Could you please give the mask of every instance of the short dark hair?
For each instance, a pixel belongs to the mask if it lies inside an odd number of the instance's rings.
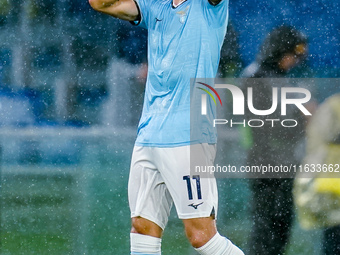
[[[291,26],[283,25],[276,28],[271,31],[266,38],[261,46],[259,54],[257,57],[257,61],[262,65],[276,65],[282,58],[285,54],[290,53],[294,53],[297,45],[302,44],[307,44],[308,41],[306,36],[304,34]]]

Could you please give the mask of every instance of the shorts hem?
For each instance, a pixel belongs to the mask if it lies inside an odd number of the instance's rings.
[[[198,213],[182,214],[178,214],[178,218],[181,219],[189,219],[202,218],[206,218],[212,216],[211,211],[207,213],[206,212],[202,213]],[[216,218],[217,216],[216,211],[214,217]]]

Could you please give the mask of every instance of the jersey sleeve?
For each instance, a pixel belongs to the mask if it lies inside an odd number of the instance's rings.
[[[148,27],[149,12],[150,6],[149,7],[150,0],[134,0],[136,4],[139,11],[139,16],[137,20],[130,23],[134,24],[132,25],[140,26],[147,29]]]
[[[202,0],[203,8],[204,15],[209,25],[210,26],[216,28],[223,27],[221,26],[226,26],[228,21],[228,12],[229,0],[221,0],[217,5],[213,5],[209,0]]]

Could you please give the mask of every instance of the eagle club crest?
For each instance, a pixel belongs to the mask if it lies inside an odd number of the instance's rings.
[[[182,24],[185,23],[187,16],[188,11],[190,7],[191,6],[187,6],[184,10],[176,12],[179,17],[179,19]]]

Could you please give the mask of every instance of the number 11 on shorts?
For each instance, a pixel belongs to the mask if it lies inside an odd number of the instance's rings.
[[[194,199],[193,198],[190,176],[188,174],[187,176],[183,176],[183,180],[185,180],[187,184],[188,194],[189,201],[190,200]],[[195,180],[196,180],[197,195],[198,199],[202,199],[201,190],[200,181],[200,177],[199,175],[195,175],[191,177]]]

